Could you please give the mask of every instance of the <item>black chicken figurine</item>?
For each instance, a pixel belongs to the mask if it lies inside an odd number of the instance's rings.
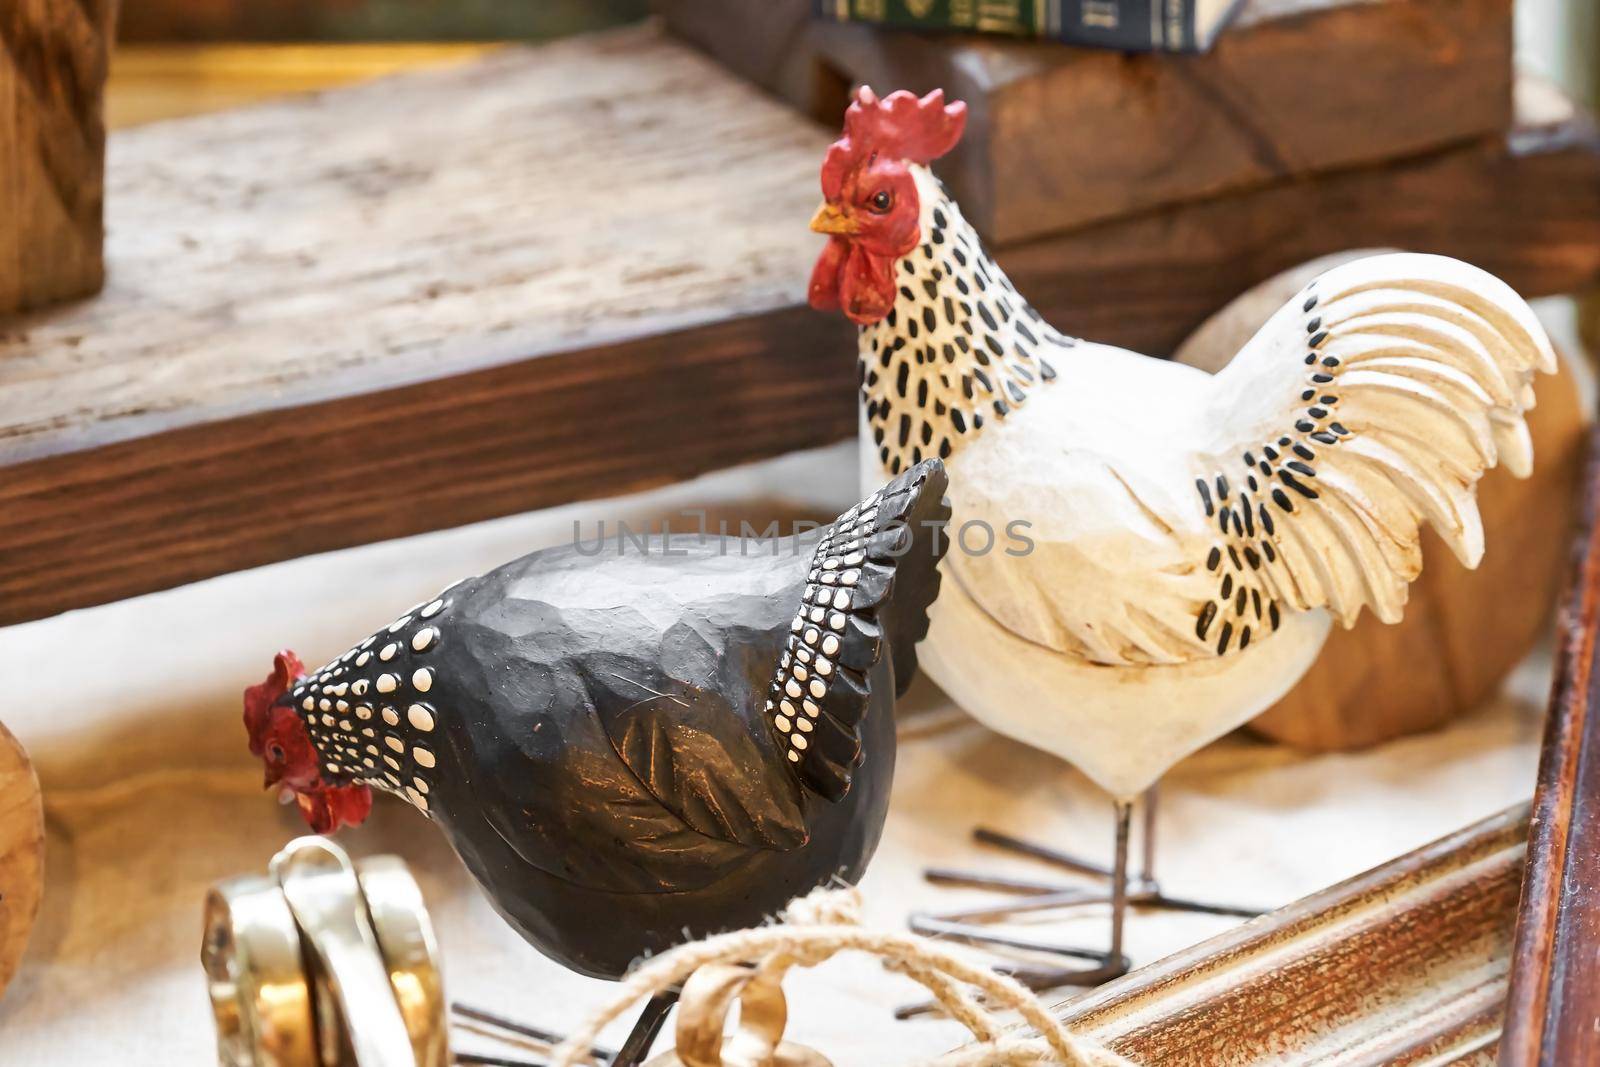
[[[858,880],[876,846],[886,814],[895,756],[894,699],[912,680],[946,545],[945,470],[937,460],[917,465],[821,530],[764,543],[704,534],[578,543],[535,552],[419,604],[322,667],[305,674],[292,652],[279,653],[272,676],[244,694],[251,752],[265,760],[267,786],[292,790],[311,828],[324,834],[365,819],[374,789],[403,797],[440,827],[501,914],[540,951],[584,975],[617,980],[636,959],[715,932],[759,924],[791,899],[833,879]],[[616,1062],[631,1063],[645,1053],[671,1002],[649,1008]]]

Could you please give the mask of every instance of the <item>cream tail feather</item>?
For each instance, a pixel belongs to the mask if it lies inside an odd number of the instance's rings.
[[[1332,616],[1349,626],[1365,605],[1392,622],[1421,566],[1420,525],[1427,520],[1468,566],[1484,551],[1473,491],[1482,472],[1499,461],[1520,475],[1532,464],[1523,412],[1532,405],[1532,376],[1555,368],[1552,349],[1526,304],[1498,279],[1463,263],[1436,256],[1397,254],[1358,260],[1325,273],[1281,309],[1218,376],[1063,336],[1042,322],[992,262],[930,171],[917,167],[924,245],[900,262],[900,297],[890,317],[862,331],[864,478],[873,485],[926,451],[948,457],[955,538],[922,663],[930,675],[975,716],[997,730],[1067,758],[1119,797],[1139,792],[1179,758],[1257,714],[1293,685],[1319,652]]]

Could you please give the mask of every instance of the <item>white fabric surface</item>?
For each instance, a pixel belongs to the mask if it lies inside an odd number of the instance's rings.
[[[49,843],[47,899],[22,971],[0,1005],[0,1066],[214,1063],[210,1017],[198,957],[202,892],[214,880],[262,868],[278,844],[305,830],[297,815],[263,796],[239,721],[241,687],[265,676],[276,648],[290,645],[313,663],[450,580],[572,536],[574,519],[666,517],[695,504],[732,517],[833,513],[853,500],[854,448],[841,446],[721,474],[639,497],[593,503],[287,563],[0,631],[0,669],[7,697],[0,716],[31,750],[46,792]],[[1172,893],[1271,905],[1289,901],[1520,800],[1531,793],[1548,664],[1537,655],[1511,680],[1506,697],[1443,730],[1359,754],[1310,757],[1235,734],[1179,765],[1163,789],[1159,872]],[[902,705],[900,764],[885,842],[864,884],[870,922],[896,928],[907,910],[986,900],[985,894],[929,888],[918,872],[927,863],[1049,873],[971,846],[966,832],[978,819],[1104,860],[1110,849],[1109,803],[1083,777],[1057,761],[991,734],[954,710],[932,686],[921,681]],[[519,940],[489,908],[443,842],[406,805],[381,799],[370,823],[341,837],[357,853],[396,852],[409,859],[432,906],[453,996],[553,1027],[565,1027],[608,995],[610,985],[569,975]],[[791,981],[791,1034],[826,1051],[839,1065],[906,1063],[953,1046],[963,1035],[948,1022],[895,1023],[888,1013],[917,990],[865,960],[842,960]],[[1128,948],[1144,963],[1220,930],[1233,920],[1149,913],[1132,919]],[[1097,946],[1105,938],[1104,911],[1058,921],[1051,934]],[[778,507],[770,499],[771,486],[787,487]]]

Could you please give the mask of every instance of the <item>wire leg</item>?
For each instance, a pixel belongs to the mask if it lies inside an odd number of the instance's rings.
[[[1080,858],[1052,847],[1032,842],[980,826],[974,832],[974,839],[981,843],[1042,861],[1081,874],[1103,878],[1109,877],[1112,872],[1101,864]]]
[[[1162,891],[1154,873],[1157,833],[1158,785],[1149,788],[1142,796],[1141,870],[1138,883],[1139,889],[1129,898],[1137,907],[1245,918],[1252,918],[1264,913],[1264,908],[1170,896]]]
[[[494,1012],[454,1001],[451,1005],[451,1013],[458,1020],[464,1020],[477,1032],[526,1048],[531,1044],[539,1052],[548,1052],[563,1040],[564,1036],[553,1031],[509,1018]],[[473,1052],[457,1052],[454,1057],[457,1063],[482,1065],[486,1067],[542,1067],[541,1062]],[[618,1054],[607,1048],[597,1045],[590,1048],[590,1055],[601,1062],[610,1063]],[[510,1039],[502,1035],[513,1035]]]
[[[1129,899],[1127,875],[1131,812],[1131,804],[1116,802],[1116,857],[1114,867],[1105,872],[1111,883],[1109,894],[1072,889],[1035,893],[1017,904],[975,909],[944,915],[913,914],[909,923],[916,932],[970,944],[989,945],[1093,961],[1088,968],[998,967],[1035,992],[1067,986],[1094,986],[1126,974],[1131,964],[1123,952],[1123,927]],[[1109,902],[1112,908],[1110,946],[1108,950],[1088,949],[1005,934],[984,929],[981,921],[1047,908]],[[895,1017],[905,1020],[938,1011],[937,1003],[927,1002],[899,1008]]]
[[[1112,961],[1121,961],[1123,973],[1127,968],[1127,961],[1123,954],[1123,940],[1125,919],[1128,905],[1127,874],[1132,804],[1118,799],[1115,803],[1116,817],[1116,838],[1111,890],[1111,935],[1108,955]]]
[[[924,872],[925,880],[933,884],[966,888],[987,889],[1007,893],[1038,896],[1054,895],[1066,891],[1068,887],[1055,883],[1042,882],[1038,880],[957,870],[948,868],[927,868]]]
[[[1147,885],[1156,885],[1155,873],[1156,825],[1159,794],[1159,785],[1151,785],[1142,796],[1141,865],[1140,881]]]
[[[667,1018],[679,997],[679,991],[673,990],[654,995],[647,1004],[622,1047],[611,1061],[611,1067],[637,1067],[649,1053]]]
[[[1158,803],[1157,788],[1153,786],[1140,797],[1139,875],[1130,878],[1134,802],[1116,800],[1115,861],[1110,869],[1050,847],[985,828],[973,832],[978,842],[1101,880],[1105,888],[1096,890],[1022,877],[937,868],[926,871],[929,882],[1005,892],[1013,897],[1012,901],[942,913],[915,913],[907,920],[915,932],[964,942],[1098,961],[1089,969],[1003,968],[1036,991],[1071,985],[1096,985],[1120,976],[1131,967],[1123,948],[1128,908],[1148,908],[1245,918],[1259,916],[1265,909],[1168,896],[1155,879]],[[1030,912],[1099,902],[1111,904],[1110,946],[1104,951],[1081,948],[984,929],[985,925]],[[899,1010],[897,1017],[906,1018],[935,1010],[937,1006],[925,1004]]]
[[[1153,786],[1140,797],[1140,874],[1127,882],[1126,902],[1135,907],[1249,918],[1262,914],[1267,908],[1173,896],[1164,892],[1155,877],[1157,838],[1158,786]],[[930,868],[925,871],[926,880],[936,884],[984,889],[1036,898],[1017,907],[1017,912],[1059,905],[1045,902],[1046,898],[1070,904],[1062,898],[1073,891],[1070,885],[1011,875],[964,871],[947,868]],[[990,829],[978,828],[973,835],[978,842],[1081,874],[1092,876],[1108,883],[1114,879],[1112,869],[1044,845]],[[948,920],[1005,918],[1007,911],[1002,905],[976,912],[942,914],[934,917]],[[1103,898],[1085,895],[1085,904]]]
[[[1103,951],[1064,946],[1022,938],[993,934],[950,923],[944,933],[972,943],[985,943],[1097,961],[1091,968],[1063,968],[1053,972],[1039,972],[1040,988],[1074,985],[1097,985],[1126,973],[1131,963],[1123,952],[1125,919],[1129,904],[1128,873],[1132,803],[1117,801],[1115,805],[1115,841],[1114,864],[1110,872],[1110,888],[1111,922],[1109,948]],[[1083,898],[1061,901],[1062,905],[1107,900],[1103,894]]]

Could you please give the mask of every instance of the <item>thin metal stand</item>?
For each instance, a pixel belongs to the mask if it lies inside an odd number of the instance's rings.
[[[1131,963],[1123,952],[1125,916],[1129,906],[1249,918],[1261,914],[1263,909],[1185,899],[1164,894],[1154,876],[1156,795],[1153,788],[1142,797],[1141,869],[1137,879],[1128,875],[1133,804],[1121,801],[1115,803],[1116,831],[1114,864],[1110,869],[1046,846],[980,827],[973,833],[977,841],[1107,882],[1107,889],[1079,888],[1030,879],[936,868],[926,871],[927,880],[940,884],[991,889],[1017,895],[1024,899],[953,912],[912,914],[908,922],[914,932],[969,943],[1089,960],[1096,965],[1085,968],[1001,968],[1034,991],[1060,987],[1097,985],[1126,973]],[[1110,944],[1102,951],[991,931],[983,926],[1025,913],[1087,904],[1109,904],[1111,908]],[[901,1018],[923,1013],[926,1004],[898,1012]]]
[[[634,1028],[618,1053],[611,1061],[611,1067],[637,1067],[645,1058],[679,997],[677,989],[655,995],[646,1005]]]
[[[646,1005],[621,1049],[615,1052],[597,1045],[590,1049],[591,1056],[611,1067],[637,1067],[648,1054],[679,996],[677,990],[655,995]],[[501,1031],[529,1041],[545,1050],[553,1048],[565,1039],[562,1035],[471,1006],[456,1003],[451,1005],[453,1015],[470,1022],[485,1032]],[[545,1067],[542,1061],[512,1058],[496,1055],[464,1052],[455,1054],[455,1063],[485,1067]]]

